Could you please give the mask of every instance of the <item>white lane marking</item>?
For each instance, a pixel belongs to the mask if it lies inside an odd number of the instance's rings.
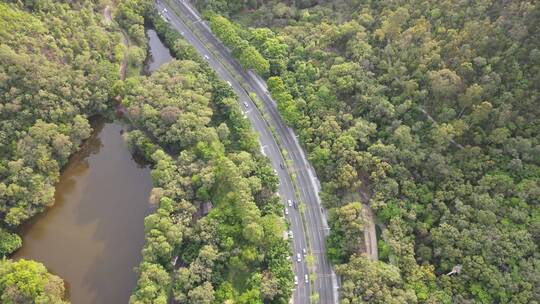
[[[192,15],[196,17],[197,18],[197,22],[201,21],[201,19],[197,13],[197,12],[194,11],[189,4],[188,4],[184,2],[186,1],[182,0],[182,5],[188,9]]]
[[[298,234],[293,242],[300,245],[300,247],[306,247],[301,244],[305,242],[304,237],[308,236],[304,234],[305,232],[302,225],[298,224],[298,220],[299,214],[292,217],[294,222],[297,226],[299,230],[303,237],[301,237]],[[197,51],[201,52],[201,49],[206,51],[206,48],[195,38],[189,36],[187,40],[192,44],[196,45],[200,47]],[[213,66],[217,71],[224,79],[229,78],[226,76],[230,76],[228,72],[222,69],[221,65],[218,64]],[[259,133],[270,137],[274,141],[272,147],[276,145],[275,140],[267,128],[263,128],[262,132]],[[290,178],[285,178],[285,183],[288,189],[294,193],[293,187]],[[178,21],[179,20],[174,20],[175,24],[179,24],[179,27],[183,28],[187,27],[183,23]],[[193,11],[189,6],[186,6],[188,10]],[[202,22],[203,25],[207,28],[206,23]],[[280,150],[277,147],[271,150]],[[263,119],[257,116],[255,119],[258,118],[259,120]],[[307,292],[307,288],[303,288],[305,292]],[[242,95],[243,91],[239,93]]]

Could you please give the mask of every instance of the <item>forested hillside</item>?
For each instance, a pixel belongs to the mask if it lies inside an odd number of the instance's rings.
[[[127,137],[133,152],[142,156],[151,163],[154,187],[150,199],[160,205],[157,211],[145,219],[146,244],[142,251],[143,260],[139,268],[139,281],[130,303],[167,303],[170,296],[178,303],[287,303],[291,295],[292,281],[292,268],[289,260],[290,248],[283,236],[285,228],[280,201],[276,195],[278,180],[267,159],[260,154],[257,139],[241,112],[235,95],[228,85],[219,80],[215,74],[178,33],[170,28],[153,9],[139,10],[149,2],[123,1],[120,23],[135,19],[127,16],[145,16],[170,48],[176,59],[160,68],[148,77],[143,76],[130,78],[116,87],[127,117],[137,130],[130,132]]]
[[[146,244],[142,250],[143,261],[138,269],[139,279],[130,303],[167,303],[172,296],[178,303],[287,303],[291,293],[292,281],[289,244],[282,238],[285,229],[280,202],[276,194],[278,180],[266,159],[260,154],[257,139],[240,110],[234,94],[195,53],[193,49],[153,11],[151,0],[125,0],[113,5],[114,20],[109,20],[105,4],[99,1],[43,1],[0,3],[0,92],[2,97],[0,105],[0,256],[5,257],[21,246],[21,240],[14,232],[19,225],[51,205],[61,169],[92,131],[88,118],[93,115],[109,116],[115,108],[133,128],[125,135],[133,152],[144,158],[151,164],[154,187],[150,200],[159,206],[156,211],[145,219]],[[0,303],[61,303],[66,299],[62,279],[48,273],[43,265],[32,261],[4,259],[0,264]],[[154,25],[177,59],[161,68],[150,76],[139,76],[139,68],[146,55],[144,23]]]
[[[39,212],[53,201],[54,185],[58,179],[60,168],[65,165],[69,156],[90,133],[87,117],[105,110],[111,91],[111,83],[118,79],[118,62],[115,58],[114,48],[119,39],[103,27],[101,17],[95,15],[96,5],[91,2],[73,4],[73,8],[63,3],[40,1],[39,6],[26,8],[14,4],[0,3],[0,58],[1,62],[0,87],[2,94],[0,109],[0,216],[3,226],[14,227]],[[32,9],[31,14],[25,9]]]
[[[91,133],[88,117],[98,113],[105,113],[109,107],[112,85],[119,77],[119,63],[123,56],[118,33],[108,30],[101,14],[102,7],[95,1],[60,2],[56,1],[27,1],[24,6],[18,1],[0,2],[0,257],[6,256],[21,247],[21,238],[13,232],[22,223],[54,203],[54,187],[58,180],[61,168],[66,164],[69,157]],[[63,281],[56,276],[48,274],[44,266],[35,262],[22,260],[15,262],[7,260],[0,262],[0,303],[59,303],[64,296]]]
[[[253,68],[268,79],[269,88],[285,121],[296,129],[322,182],[322,198],[330,213],[331,234],[328,240],[329,254],[342,278],[341,298],[344,303],[540,303],[540,298],[540,169],[539,117],[540,49],[540,5],[534,1],[270,1],[243,2],[199,0],[195,3],[205,14],[213,31],[242,61],[246,52],[258,59],[259,65],[243,63],[246,68]],[[372,261],[363,256],[361,208],[372,208],[382,233],[378,236],[380,261]]]

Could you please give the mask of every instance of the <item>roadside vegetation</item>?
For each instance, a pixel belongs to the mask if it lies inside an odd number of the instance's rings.
[[[15,232],[18,226],[54,203],[54,187],[58,181],[61,168],[66,165],[70,155],[77,151],[81,142],[89,136],[92,130],[88,118],[96,114],[106,115],[111,108],[112,86],[119,78],[120,50],[118,33],[105,26],[101,12],[102,7],[98,1],[88,1],[67,3],[54,1],[19,1],[2,1],[0,8],[0,257],[8,256],[22,245],[21,239]],[[62,280],[56,276],[48,274],[45,267],[37,262],[21,260],[16,262],[7,259],[0,262],[0,303],[59,303],[64,296],[64,286]]]
[[[328,239],[329,255],[342,279],[341,298],[343,303],[540,303],[538,286],[540,282],[540,170],[540,123],[538,110],[540,74],[540,5],[533,1],[348,1],[257,1],[239,2],[212,0],[196,0],[196,4],[206,17],[214,33],[238,56],[252,47],[269,63],[269,68],[246,65],[262,73],[285,121],[296,129],[322,182],[322,199],[329,210],[331,233]],[[372,208],[381,232],[378,242],[380,261],[373,261],[364,255],[362,208]]]
[[[54,188],[61,170],[79,146],[93,132],[88,118],[95,115],[112,117],[114,110],[122,112],[133,129],[125,135],[133,152],[151,163],[154,186],[150,198],[159,208],[145,219],[146,244],[142,250],[143,260],[138,268],[139,279],[130,303],[167,303],[171,296],[178,303],[287,303],[291,295],[292,281],[289,244],[283,238],[285,223],[282,216],[282,204],[276,194],[278,180],[266,159],[260,154],[258,141],[241,112],[234,94],[195,53],[193,49],[154,12],[152,0],[124,0],[105,10],[108,3],[97,1],[77,1],[68,3],[42,0],[24,3],[12,1],[0,3],[0,169],[0,254],[4,259],[0,260],[0,303],[62,303],[66,301],[64,284],[60,277],[48,273],[43,264],[24,260],[13,261],[8,258],[23,242],[15,232],[18,226],[54,204]],[[150,76],[138,75],[147,53],[144,24],[152,24],[178,60],[165,65]],[[127,58],[127,73],[122,69]],[[114,21],[108,17],[109,8]]]
[[[285,223],[282,217],[282,204],[276,195],[278,180],[268,162],[259,152],[259,144],[247,120],[243,118],[234,94],[199,57],[177,32],[171,29],[154,11],[148,15],[157,31],[177,59],[163,66],[148,77],[130,78],[121,89],[122,105],[126,107],[127,116],[140,131],[129,132],[128,139],[134,153],[144,156],[153,166],[152,175],[154,186],[151,199],[159,203],[159,210],[145,220],[147,242],[144,249],[138,286],[131,299],[131,303],[165,303],[170,293],[177,303],[287,303],[291,294],[292,274],[289,245],[283,238]]]

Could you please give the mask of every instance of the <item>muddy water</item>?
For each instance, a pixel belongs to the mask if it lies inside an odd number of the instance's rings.
[[[86,141],[81,150],[73,156],[61,176],[60,182],[56,188],[55,205],[23,227],[21,232],[24,242],[23,247],[15,253],[15,258],[33,259],[44,263],[50,271],[61,276],[66,282],[71,302],[75,304],[106,303],[127,303],[137,278],[133,268],[137,266],[141,258],[141,252],[144,242],[144,217],[152,211],[152,206],[147,202],[152,185],[149,170],[146,166],[137,163],[132,157],[122,137],[123,126],[117,123],[105,123],[101,120],[95,127],[95,131],[90,139]]]
[[[149,55],[146,62],[146,72],[149,74],[154,71],[158,68],[163,64],[173,60],[173,58],[169,50],[162,42],[159,38],[155,30],[151,29],[147,29],[146,31],[149,42]]]

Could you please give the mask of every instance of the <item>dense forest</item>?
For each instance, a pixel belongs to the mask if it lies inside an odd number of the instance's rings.
[[[340,299],[344,303],[540,303],[540,110],[540,4],[535,1],[444,1],[424,0],[378,1],[341,0],[249,1],[195,0],[213,30],[246,69],[253,69],[265,78],[284,120],[296,130],[322,183],[321,199],[329,212],[328,254],[341,278]],[[114,4],[112,24],[103,16],[106,1],[33,1],[0,1],[0,257],[7,257],[23,244],[16,228],[54,203],[54,187],[69,158],[92,132],[89,117],[96,115],[111,117],[116,107],[132,129],[125,135],[133,153],[143,157],[152,167],[153,188],[150,199],[159,207],[145,219],[145,244],[131,303],[167,303],[171,296],[177,303],[288,303],[293,282],[289,246],[282,236],[285,229],[280,200],[275,194],[278,181],[239,108],[235,96],[180,35],[157,15],[150,0],[121,0]],[[36,261],[0,259],[0,303],[62,303],[66,300],[64,282]],[[145,24],[153,26],[176,58],[149,76],[138,75],[146,54]],[[365,256],[363,210],[374,210],[378,232],[378,261]]]
[[[539,83],[540,78],[540,5],[534,1],[434,1],[430,0],[384,1],[341,0],[337,1],[242,1],[196,0],[196,4],[208,20],[213,31],[241,61],[247,51],[260,64],[242,63],[247,68],[252,68],[267,78],[269,88],[285,121],[296,129],[322,182],[322,198],[330,213],[329,255],[342,279],[341,303],[540,303],[540,157]],[[370,208],[377,216],[379,261],[364,256],[361,208]]]
[[[67,163],[69,157],[92,132],[88,118],[95,114],[107,112],[112,94],[112,84],[119,79],[119,68],[123,55],[123,50],[120,46],[120,33],[111,30],[105,25],[99,3],[90,1],[70,2],[46,1],[26,1],[24,5],[17,1],[0,2],[0,256],[4,257],[22,246],[21,238],[14,232],[19,225],[54,203],[54,187],[58,180],[61,168]],[[37,262],[21,260],[17,261],[3,260],[0,264],[0,303],[60,303],[64,296],[64,283],[59,277],[49,274],[44,266]]]
[[[152,165],[153,190],[150,198],[159,203],[159,210],[145,219],[146,239],[137,289],[131,299],[131,303],[166,303],[170,289],[174,299],[179,303],[287,303],[291,295],[292,279],[292,268],[288,258],[291,253],[287,241],[283,239],[284,225],[281,203],[276,195],[278,180],[267,159],[260,154],[258,142],[247,121],[243,116],[233,93],[198,56],[192,48],[155,13],[150,13],[150,18],[156,30],[171,49],[177,60],[163,66],[149,77],[129,78],[119,90],[128,117],[138,129],[129,133],[128,139],[134,153],[144,156]]]
[[[179,303],[288,303],[293,282],[289,243],[282,238],[285,228],[280,201],[276,195],[278,180],[267,159],[260,154],[257,138],[240,111],[235,95],[196,54],[177,32],[171,30],[153,9],[153,2],[146,0],[121,0],[111,8],[115,20],[107,20],[104,1],[57,1],[41,0],[23,2],[0,2],[0,119],[0,256],[6,257],[21,246],[22,240],[16,233],[17,227],[54,203],[54,187],[69,158],[92,132],[89,118],[95,115],[113,117],[114,112],[121,113],[131,128],[126,137],[132,152],[144,158],[152,167],[153,188],[150,199],[159,208],[144,220],[146,244],[142,250],[142,261],[138,269],[139,279],[130,303],[167,303],[171,296]],[[48,273],[44,265],[23,259],[16,261],[4,258],[0,263],[0,303],[62,303],[66,300],[64,282],[57,276]],[[146,56],[145,25],[153,25],[177,59],[148,76],[139,75]]]

